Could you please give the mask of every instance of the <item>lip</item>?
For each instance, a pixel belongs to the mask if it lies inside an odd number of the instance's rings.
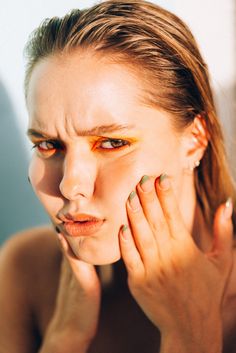
[[[93,235],[100,230],[104,222],[104,220],[100,220],[90,219],[92,220],[84,221],[71,221],[63,222],[63,225],[61,226],[65,231],[67,235],[72,237],[87,236]]]
[[[71,214],[73,213],[67,213],[65,214],[59,214],[58,218],[63,222],[71,223],[75,222],[92,221],[100,221],[103,219],[97,216],[85,213]]]

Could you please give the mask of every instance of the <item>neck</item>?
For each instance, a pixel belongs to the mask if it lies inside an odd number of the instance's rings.
[[[184,175],[183,178],[184,179],[180,193],[177,197],[180,201],[179,205],[182,216],[187,229],[192,236],[196,244],[199,248],[205,252],[210,251],[212,246],[212,237],[211,230],[207,225],[200,207],[197,201],[196,192],[194,182],[194,175]]]
[[[199,205],[196,205],[195,211],[195,215],[193,224],[192,229],[192,235],[195,242],[198,247],[204,252],[209,252],[212,248],[212,242],[213,238],[212,235],[212,231],[207,224],[205,220],[201,209]]]

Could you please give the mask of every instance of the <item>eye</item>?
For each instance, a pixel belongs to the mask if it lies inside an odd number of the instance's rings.
[[[49,141],[45,141],[38,143],[33,146],[36,147],[40,150],[45,151],[51,150],[56,148],[55,147],[53,143]]]
[[[51,156],[56,153],[59,149],[62,149],[62,145],[61,147],[57,141],[44,140],[46,141],[44,141],[38,142],[33,145],[33,150],[35,147],[39,153],[40,154],[47,157]]]
[[[101,141],[100,142],[98,147],[97,145],[97,148],[106,149],[118,149],[124,147],[122,146],[130,145],[130,142],[126,140],[118,139],[106,139]]]

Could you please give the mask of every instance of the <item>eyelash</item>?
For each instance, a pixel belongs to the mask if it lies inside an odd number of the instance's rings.
[[[63,148],[58,142],[49,140],[43,140],[45,141],[40,141],[34,144],[32,148],[33,149],[37,149],[39,152],[44,153],[50,152],[50,151],[54,150],[63,149]],[[42,148],[40,145],[44,143],[46,144],[50,144],[52,145],[51,148],[45,149],[47,148]]]
[[[115,150],[119,150],[125,147],[126,146],[130,146],[131,144],[131,142],[127,140],[111,138],[102,138],[95,142],[93,146],[93,150],[98,149],[108,152]],[[34,144],[32,148],[33,149],[38,149],[39,152],[43,154],[46,154],[51,152],[54,150],[59,150],[59,149],[63,150],[63,147],[59,142],[55,141],[47,140],[43,140],[45,141],[40,141]],[[123,145],[116,147],[114,147],[114,144],[112,148],[103,147],[98,147],[99,143],[100,145],[103,143],[110,143],[112,147],[112,143],[119,143],[119,142]],[[51,146],[51,148],[48,148],[48,149],[40,147],[41,143],[42,145],[43,143],[52,145]]]
[[[126,146],[130,146],[131,142],[126,140],[121,139],[109,138],[105,138],[107,139],[102,138],[95,142],[93,149],[100,149],[108,151],[111,150],[117,150],[121,149]],[[112,147],[112,143],[118,143],[116,142],[120,142],[122,145],[118,147],[108,148],[107,147],[103,148],[97,147],[99,143],[101,147],[102,142],[103,143],[110,143]]]

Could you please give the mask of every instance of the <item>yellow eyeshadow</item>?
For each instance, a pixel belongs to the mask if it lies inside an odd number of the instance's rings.
[[[123,136],[95,136],[91,137],[91,141],[109,140],[126,140],[130,142],[136,142],[139,140],[136,138],[125,136],[121,135]]]
[[[139,140],[136,138],[124,136],[123,135],[121,136],[108,136],[110,137],[102,136],[93,136],[90,140],[92,144],[92,149],[96,148],[97,143],[108,140],[123,140],[127,141],[131,144],[135,143]]]

